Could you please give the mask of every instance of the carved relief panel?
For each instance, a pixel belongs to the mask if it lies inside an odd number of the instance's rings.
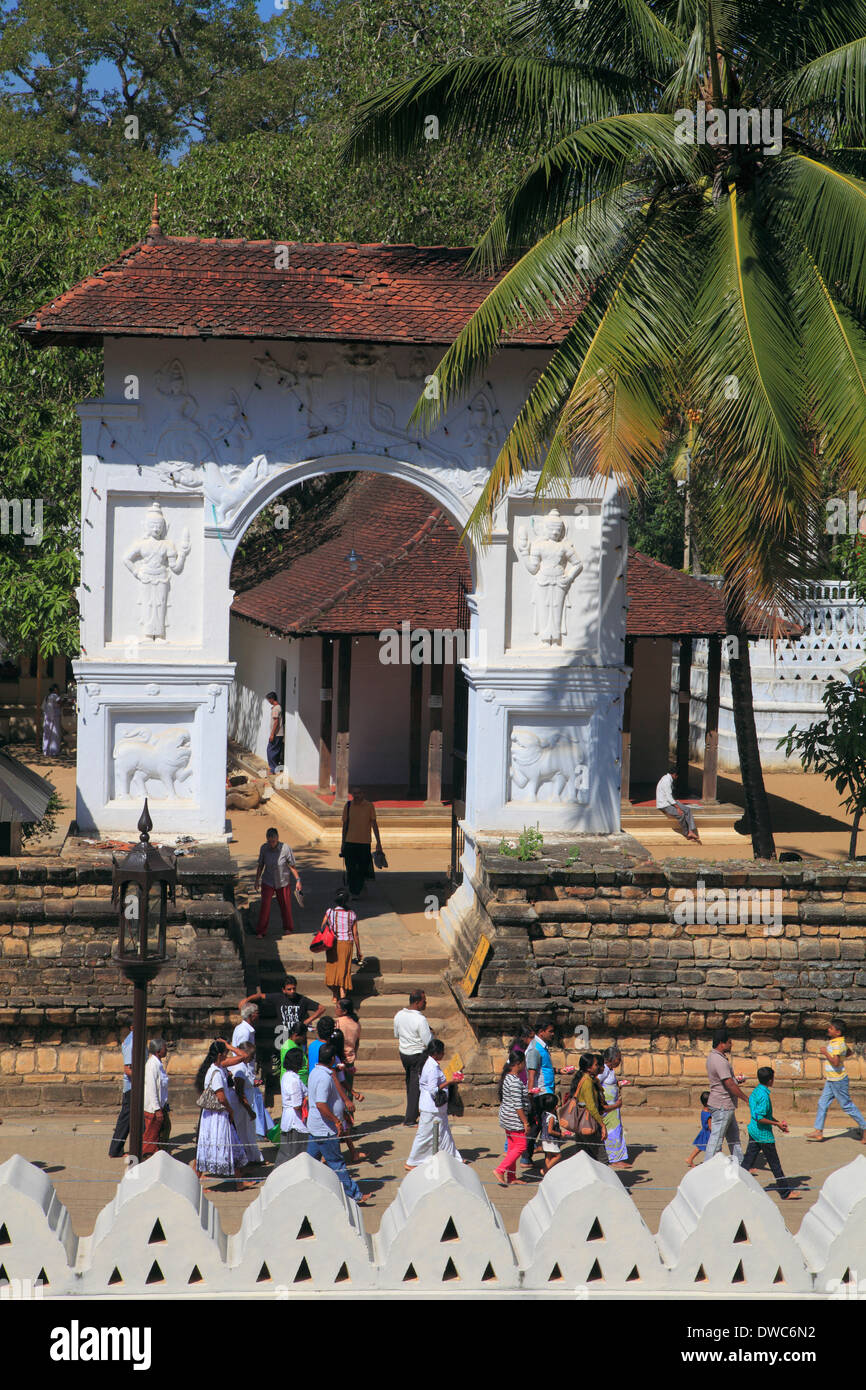
[[[136,710],[113,713],[109,729],[112,764],[112,786],[109,792],[110,799],[140,801],[146,796],[155,802],[191,799],[194,793],[193,717],[191,712]]]
[[[586,504],[583,509],[567,502],[557,507],[540,507],[538,503],[517,506],[511,514],[508,580],[509,603],[507,648],[542,651],[553,654],[559,651],[590,650],[597,645],[600,601],[599,565],[600,508]]]
[[[545,802],[565,804],[574,802],[585,804],[589,801],[592,754],[590,717],[562,726],[549,722],[523,722],[518,716],[511,726],[509,750],[509,801],[521,803]]]
[[[105,643],[122,646],[127,660],[141,660],[164,655],[166,646],[196,646],[201,644],[201,614],[203,581],[202,506],[198,500],[167,497],[152,498],[126,493],[109,497],[107,521],[108,543],[106,586]]]

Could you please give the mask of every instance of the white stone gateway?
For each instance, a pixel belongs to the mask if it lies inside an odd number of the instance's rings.
[[[160,836],[224,837],[227,711],[234,670],[228,647],[232,562],[239,540],[261,511],[295,485],[323,474],[375,470],[426,491],[463,532],[510,425],[557,341],[556,334],[513,341],[496,355],[473,392],[452,406],[431,434],[419,434],[407,422],[452,332],[443,337],[439,312],[424,341],[397,340],[405,330],[399,317],[376,338],[362,297],[354,322],[349,278],[338,330],[322,335],[309,305],[334,279],[275,280],[267,243],[195,243],[163,237],[155,223],[147,243],[118,261],[96,295],[85,282],[22,326],[34,340],[53,341],[74,330],[104,340],[104,398],[82,403],[82,496],[81,655],[74,665],[79,693],[77,820],[82,833],[130,833],[146,793]],[[624,501],[615,484],[581,475],[556,499],[536,499],[537,474],[527,474],[497,508],[488,545],[472,554],[471,655],[464,664],[469,690],[466,822],[469,868],[478,831],[498,835],[538,824],[544,832],[619,832],[627,541]],[[385,247],[370,251],[387,262],[387,276],[364,272],[366,248],[293,248],[287,277],[301,254],[360,266],[376,296],[411,262],[429,260],[427,294],[437,292],[435,262],[461,253]],[[268,288],[268,310],[243,310],[244,327],[228,330],[224,321],[235,308],[230,292],[222,316],[192,305],[205,273],[216,294],[225,265],[243,264],[257,292]],[[283,337],[252,334],[278,300],[293,326]],[[194,275],[179,278],[170,311],[155,267],[182,268],[192,255]],[[122,296],[129,276],[135,293],[119,301],[121,318],[105,316],[106,294]]]

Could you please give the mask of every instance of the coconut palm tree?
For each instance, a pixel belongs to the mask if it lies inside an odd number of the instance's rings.
[[[428,428],[472,382],[510,329],[564,313],[570,325],[511,427],[472,521],[482,539],[495,502],[524,469],[541,468],[540,495],[555,492],[575,470],[616,477],[632,493],[670,439],[672,412],[686,408],[699,414],[701,445],[717,479],[708,524],[721,564],[729,632],[741,640],[730,666],[737,740],[754,853],[769,858],[775,852],[755,730],[747,633],[760,621],[775,635],[809,573],[820,509],[820,454],[832,458],[850,488],[866,482],[866,0],[523,0],[510,13],[512,46],[504,56],[451,62],[384,91],[361,107],[348,151],[351,158],[394,156],[423,145],[425,134],[519,149],[526,169],[475,248],[470,269],[505,271],[442,359],[412,421]]]

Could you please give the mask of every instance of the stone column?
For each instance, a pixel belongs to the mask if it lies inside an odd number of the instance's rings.
[[[630,802],[630,747],[631,737],[632,671],[629,675],[629,683],[625,690],[623,704],[622,749],[621,788],[621,801],[624,805]],[[633,669],[634,661],[635,639],[627,636],[625,646],[625,666]]]
[[[442,750],[443,736],[442,732],[443,712],[443,665],[435,660],[431,667],[431,676],[429,701],[430,721],[430,731],[428,747],[427,786],[427,805],[441,805],[442,789]]]

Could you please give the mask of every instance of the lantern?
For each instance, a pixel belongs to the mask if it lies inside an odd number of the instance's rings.
[[[153,826],[146,799],[138,825],[140,841],[119,864],[113,855],[112,901],[118,909],[118,938],[112,956],[134,986],[132,1080],[130,1099],[130,1124],[129,1153],[140,1162],[143,1132],[144,1073],[146,1053],[147,986],[167,959],[166,934],[168,901],[175,902],[177,878],[176,863],[167,861],[149,841],[149,833]]]

